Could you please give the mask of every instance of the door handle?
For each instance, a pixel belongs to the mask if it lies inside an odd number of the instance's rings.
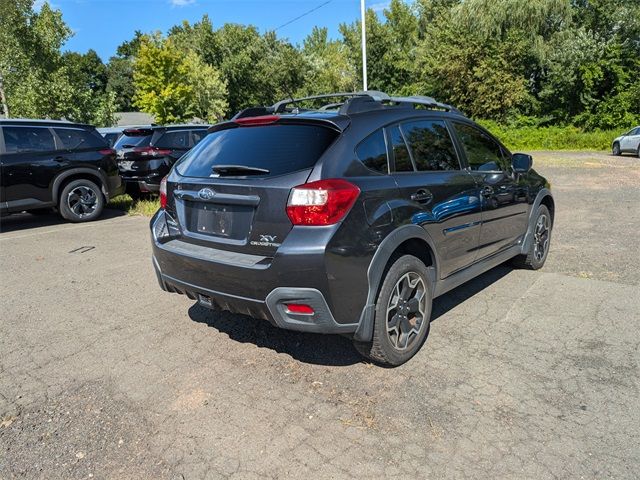
[[[420,203],[426,203],[430,202],[433,198],[433,194],[427,190],[421,189],[410,196],[411,200]]]
[[[481,195],[485,197],[489,197],[493,195],[494,194],[494,190],[493,187],[487,186],[486,186],[481,189]]]

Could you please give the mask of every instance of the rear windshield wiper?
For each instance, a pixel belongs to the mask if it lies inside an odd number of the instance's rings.
[[[213,165],[212,170],[215,174],[222,175],[229,175],[238,174],[251,175],[270,174],[270,170],[261,168],[241,165]]]

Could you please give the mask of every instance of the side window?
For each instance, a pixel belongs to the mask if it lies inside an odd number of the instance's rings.
[[[454,122],[454,127],[460,140],[463,145],[469,165],[471,170],[484,171],[504,171],[508,170],[508,163],[503,156],[501,147],[489,137],[479,130],[469,125]]]
[[[208,131],[209,130],[194,130],[193,132],[192,130],[193,142],[193,146],[194,146],[198,143],[207,135]]]
[[[386,143],[383,130],[379,129],[364,140],[356,147],[356,154],[359,160],[368,168],[379,173],[388,174],[388,163]]]
[[[44,127],[20,127],[5,126],[3,129],[6,153],[29,152],[38,152],[51,151],[55,150],[54,139],[49,129]]]
[[[396,125],[390,128],[390,132],[395,164],[395,172],[401,172],[414,171],[413,165],[410,156],[408,149],[401,132],[398,126]]]
[[[155,147],[161,148],[178,149],[189,149],[189,130],[182,130],[180,131],[170,131],[165,133],[155,142],[153,142]]]
[[[446,126],[444,122],[433,120],[425,120],[405,123],[401,125],[402,130],[411,150],[418,171],[428,171],[459,170],[460,166],[453,143]]]
[[[54,128],[54,131],[62,143],[58,148],[68,150],[105,147],[107,141],[97,135],[94,135],[90,132],[82,129],[62,128]]]

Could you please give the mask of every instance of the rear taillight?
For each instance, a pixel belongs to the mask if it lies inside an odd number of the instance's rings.
[[[109,148],[110,149],[105,149],[99,150],[99,153],[102,155],[115,155],[116,153],[117,152],[113,149]]]
[[[160,207],[165,210],[167,203],[167,178],[166,176],[161,180],[159,192],[160,198]]]
[[[146,146],[148,147],[136,147],[132,150],[142,156],[158,157],[170,155],[171,150],[165,149],[155,148],[157,147]]]
[[[342,220],[352,207],[360,192],[358,187],[344,180],[338,179],[327,179],[301,185],[292,189],[287,206],[287,214],[291,221],[295,225],[321,226],[334,224]]]

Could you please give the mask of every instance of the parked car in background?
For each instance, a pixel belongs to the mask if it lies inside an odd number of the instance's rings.
[[[632,153],[640,158],[640,126],[639,126],[613,140],[612,147],[612,154],[618,156],[624,153]]]
[[[126,183],[126,190],[132,197],[137,198],[144,194],[155,193],[159,191],[161,179],[166,176],[174,162],[194,146],[205,136],[210,125],[199,124],[158,126],[126,128],[114,146],[117,153],[118,166],[121,174]]]
[[[97,130],[105,139],[108,143],[110,147],[113,147],[125,128],[128,127],[105,127],[103,128],[97,128]]]
[[[362,355],[386,365],[399,365],[418,352],[428,333],[433,299],[507,260],[530,269],[540,269],[548,256],[555,206],[548,181],[532,169],[532,156],[510,152],[500,141],[452,107],[428,97],[392,97],[380,92],[360,92],[282,101],[272,106],[249,109],[211,128],[207,137],[177,162],[161,186],[160,209],[151,221],[153,262],[161,288],[197,299],[201,305],[250,315],[289,330],[349,335]],[[334,101],[339,97],[347,100],[304,110],[304,101]]]
[[[93,126],[60,121],[40,120],[10,120],[0,120],[0,213],[4,214],[25,211],[38,211],[56,207],[63,218],[73,222],[84,222],[96,219],[100,216],[107,201],[111,198],[124,192],[124,184],[119,174],[114,151]]]

